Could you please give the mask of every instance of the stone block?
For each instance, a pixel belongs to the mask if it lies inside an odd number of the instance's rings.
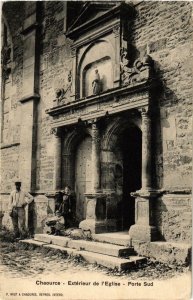
[[[158,233],[156,227],[152,226],[148,226],[135,224],[130,227],[129,234],[132,240],[147,241],[154,241],[158,239]]]
[[[120,271],[129,269],[133,267],[139,263],[142,263],[146,261],[147,260],[143,257],[139,257],[135,256],[136,257],[130,257],[130,259],[126,259],[109,256],[96,253],[92,253],[87,251],[79,251],[78,253],[89,263],[101,265],[108,268],[112,269],[116,269],[115,268]]]
[[[106,233],[96,234],[92,234],[92,238],[96,241],[118,245],[127,246],[125,247],[130,247],[132,246],[132,242],[130,237],[128,233],[129,232],[114,232],[112,233]]]
[[[96,253],[118,257],[122,257],[127,256],[133,254],[133,248],[126,247],[115,245],[98,242],[87,241],[81,240],[71,240],[68,245],[70,248],[74,248],[79,250],[83,250]]]
[[[63,247],[67,247],[70,240],[70,238],[66,237],[59,236],[55,236],[51,235],[51,244],[61,246]]]
[[[5,212],[3,217],[2,220],[2,226],[3,226],[10,230],[13,230],[13,227],[11,217],[10,217],[8,212]]]
[[[191,249],[191,245],[185,244],[180,244],[171,242],[143,242],[133,241],[133,244],[134,248],[138,254],[148,257],[152,258],[158,261],[169,264],[186,265],[190,264]]]
[[[34,208],[35,211],[34,216],[34,228],[36,233],[42,233],[45,225],[45,221],[47,217],[48,213],[47,214],[48,206],[48,199],[47,197],[43,195],[38,195],[40,196],[35,197],[34,202],[35,203]]]
[[[19,242],[22,244],[32,245],[36,246],[40,246],[40,247],[46,244],[43,242],[38,241],[31,239],[27,239],[25,240],[20,240]]]
[[[39,241],[45,243],[51,244],[52,240],[52,236],[51,235],[43,234],[35,234],[34,239],[35,241]]]
[[[47,244],[45,245],[44,243],[43,247],[46,248],[57,251],[63,252],[64,254],[73,255],[77,255],[78,253],[78,251],[74,249],[64,247],[57,245]]]

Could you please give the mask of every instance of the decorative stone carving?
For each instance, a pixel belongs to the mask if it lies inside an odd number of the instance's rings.
[[[113,31],[115,35],[115,36],[119,36],[120,34],[120,25],[117,25],[113,27]]]
[[[11,66],[10,68],[9,64],[11,61],[11,47],[7,45],[4,45],[1,52],[1,56],[2,72],[2,76],[4,80],[8,79],[11,72]]]
[[[98,125],[96,120],[95,119],[92,123],[92,139],[95,144],[98,150],[100,147],[100,137]]]
[[[148,55],[147,55],[142,59],[137,59],[134,63],[133,67],[128,67],[129,63],[128,57],[127,54],[127,49],[122,47],[121,52],[121,69],[122,83],[124,86],[133,84],[141,82],[148,81],[149,80],[151,76],[151,72],[153,64],[153,62],[152,58]]]
[[[51,128],[50,133],[51,134],[52,134],[57,137],[58,136],[60,136],[61,130],[60,128]]]
[[[56,91],[56,98],[54,100],[56,106],[61,105],[65,103],[65,99],[67,99],[67,98],[71,92],[72,82],[72,73],[73,72],[69,71],[68,76],[67,83],[65,87],[63,88],[58,88]]]

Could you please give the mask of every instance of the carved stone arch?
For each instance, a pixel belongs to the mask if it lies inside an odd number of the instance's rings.
[[[125,117],[117,117],[110,123],[106,129],[104,136],[103,134],[102,144],[102,148],[109,151],[112,150],[116,143],[118,139],[118,138],[124,130],[130,127],[136,127],[140,129],[141,131],[141,122],[139,119],[135,118],[131,118],[129,119]]]
[[[67,155],[71,155],[75,150],[76,146],[80,143],[82,139],[88,135],[91,136],[91,129],[84,127],[86,128],[82,128],[82,127],[80,128],[76,128],[72,131],[68,133],[67,134],[64,139],[64,154]]]
[[[67,185],[71,186],[72,188],[74,187],[75,177],[75,156],[78,145],[87,137],[92,135],[91,134],[90,129],[87,128],[83,126],[78,127],[78,126],[71,131],[67,132],[64,136],[63,140],[62,153],[62,185],[63,187]]]
[[[105,38],[98,39],[98,40],[93,42],[86,47],[79,60],[78,67],[78,74],[80,71],[80,69],[84,59],[86,55],[90,50],[92,48],[97,44],[104,42],[105,42],[110,45],[111,49],[111,54],[115,56],[115,55],[112,43],[111,42],[109,39],[104,37]]]

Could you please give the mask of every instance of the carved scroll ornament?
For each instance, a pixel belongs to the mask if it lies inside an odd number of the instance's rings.
[[[152,58],[148,55],[147,55],[142,59],[138,59],[134,62],[133,67],[128,67],[129,61],[127,57],[127,51],[124,47],[121,52],[121,69],[122,83],[124,86],[129,85],[131,85],[149,80],[151,78],[151,74],[153,63],[153,62]]]
[[[55,92],[55,96],[56,98],[54,100],[56,106],[61,105],[65,103],[65,101],[70,94],[71,93],[72,81],[72,72],[70,71],[69,70],[67,83],[64,88],[58,88]]]

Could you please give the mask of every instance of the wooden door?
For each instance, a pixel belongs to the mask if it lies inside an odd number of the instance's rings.
[[[92,176],[91,163],[91,137],[86,137],[78,146],[75,158],[75,181],[76,203],[76,215],[77,219],[79,222],[85,219],[86,217],[86,205],[84,193],[89,192],[91,188],[91,180]]]

